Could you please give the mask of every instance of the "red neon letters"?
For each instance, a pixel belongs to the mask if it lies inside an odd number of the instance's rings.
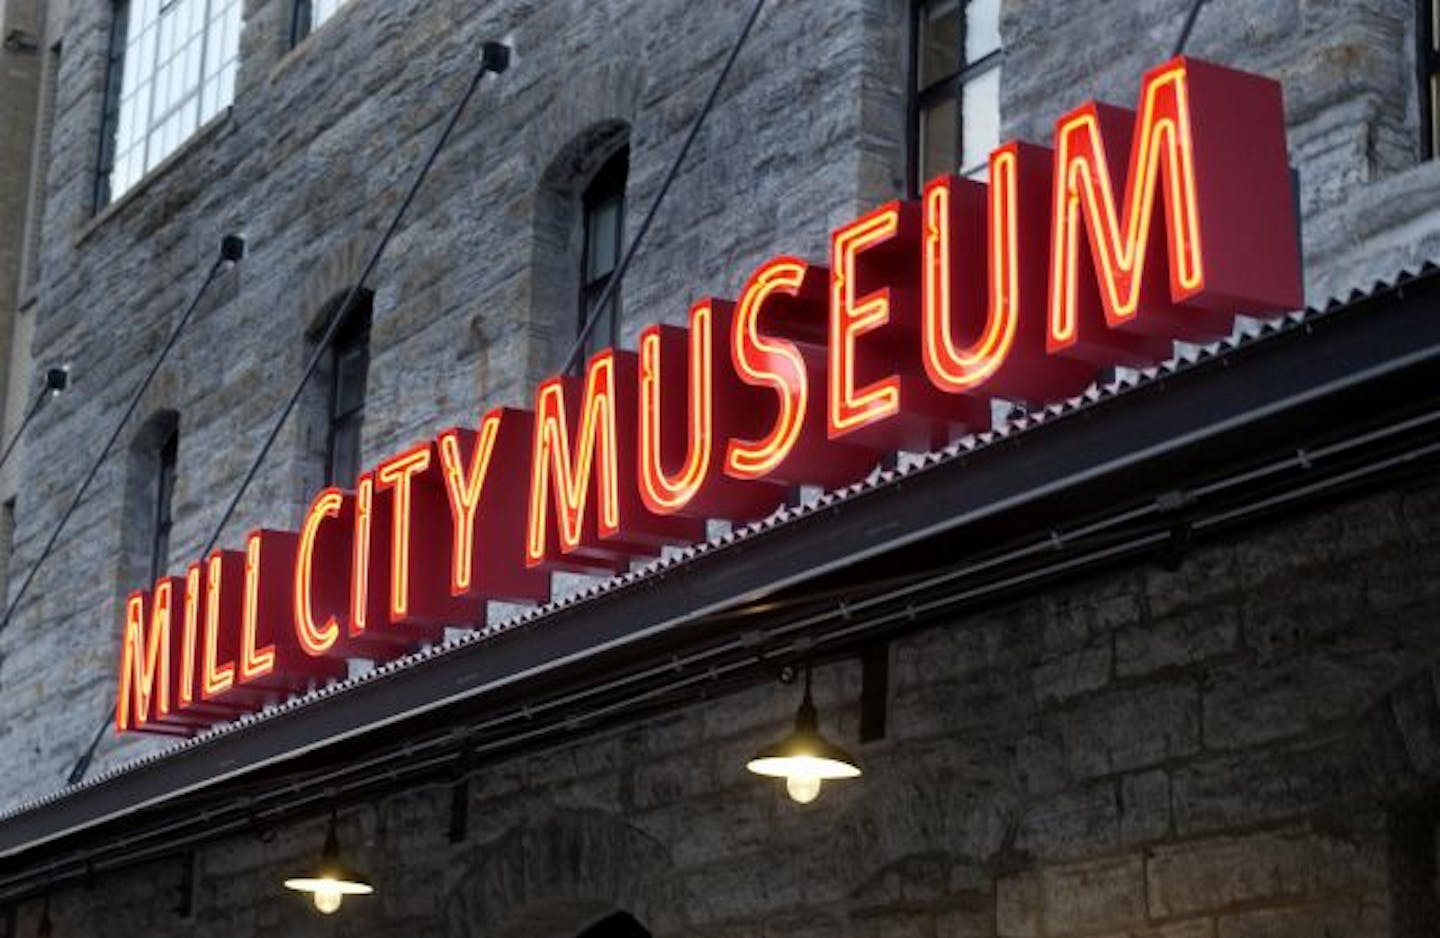
[[[992,152],[986,184],[946,174],[927,183],[919,200],[890,202],[833,232],[828,268],[784,255],[759,265],[734,301],[705,297],[690,308],[688,327],[655,324],[640,333],[637,352],[606,348],[590,358],[583,376],[555,376],[537,387],[533,411],[500,408],[379,462],[347,488],[329,487],[316,495],[296,532],[251,531],[242,551],[219,551],[125,602],[115,723],[117,729],[184,735],[343,674],[346,658],[388,659],[443,637],[445,627],[479,628],[490,600],[534,602],[549,598],[551,570],[615,572],[671,543],[699,539],[706,519],[749,520],[774,510],[798,484],[838,486],[866,476],[888,450],[932,448],[988,424],[992,397],[1038,404],[1080,392],[1098,367],[1168,358],[1172,340],[1227,335],[1237,314],[1275,314],[1301,305],[1300,274],[1279,87],[1275,81],[1180,57],[1145,75],[1136,112],[1091,102],[1057,121],[1054,150],[1013,141]]]

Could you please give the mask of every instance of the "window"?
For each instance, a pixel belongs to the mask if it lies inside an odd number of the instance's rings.
[[[9,586],[9,565],[13,553],[16,512],[16,499],[13,496],[0,505],[0,610],[8,606]]]
[[[604,163],[592,178],[582,195],[583,233],[578,321],[576,331],[577,336],[605,291],[620,260],[622,246],[626,181],[628,173],[628,147],[623,147]],[[604,347],[617,344],[620,305],[618,291],[586,340],[584,351],[585,358]]]
[[[242,11],[242,0],[116,0],[112,24],[99,166],[95,197],[97,210],[125,192],[233,100]]]
[[[367,291],[358,298],[333,340],[328,364],[330,379],[325,484],[351,485],[360,471],[361,442],[369,358],[369,339],[372,311],[371,296]]]
[[[294,5],[291,35],[291,44],[296,45],[333,14],[345,0],[296,0]]]
[[[167,569],[172,525],[172,505],[175,486],[178,449],[178,430],[172,429],[160,448],[154,495],[155,514],[151,546],[148,582],[153,583],[163,576]]]
[[[1420,112],[1422,159],[1435,159],[1440,156],[1440,0],[1422,0],[1418,3],[1417,44],[1417,63],[1419,70],[1420,94]]]
[[[989,154],[999,143],[1000,122],[999,107],[1002,51],[999,27],[1000,0],[922,0],[912,8],[912,90],[910,114],[909,187],[911,194],[917,194],[921,183],[938,174],[957,171],[965,175],[984,178]]]

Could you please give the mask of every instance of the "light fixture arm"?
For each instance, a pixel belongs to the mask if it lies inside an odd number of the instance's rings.
[[[811,668],[807,662],[805,669],[805,678],[804,689],[801,703],[797,711],[795,723],[795,732],[818,733],[818,712],[813,701],[812,691]]]

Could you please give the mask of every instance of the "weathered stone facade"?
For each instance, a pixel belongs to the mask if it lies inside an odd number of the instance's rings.
[[[1428,935],[1391,929],[1414,903],[1396,899],[1423,811],[1402,801],[1440,778],[1440,710],[1431,663],[1440,648],[1440,488],[1427,484],[1373,496],[1190,555],[1178,572],[1133,568],[929,630],[893,644],[888,737],[861,749],[867,776],[800,810],[741,772],[742,761],[791,717],[794,689],[767,686],[495,766],[479,776],[467,842],[445,843],[448,790],[414,791],[342,817],[342,831],[383,888],[340,919],[344,933],[575,934],[609,909],[626,909],[654,933],[1065,936]],[[0,804],[58,788],[111,704],[119,599],[132,587],[148,515],[126,496],[157,421],[178,416],[180,447],[171,569],[200,550],[302,366],[326,306],[350,285],[473,66],[481,39],[514,35],[518,64],[482,86],[377,272],[364,449],[367,462],[495,404],[521,405],[566,349],[556,327],[571,321],[549,264],[595,141],[629,140],[631,218],[649,204],[739,25],[743,5],[641,1],[353,0],[295,49],[288,48],[288,0],[247,0],[236,104],[135,189],[96,214],[92,202],[109,25],[107,0],[71,0],[65,12],[31,355],[37,366],[73,362],[73,390],[48,409],[26,441],[12,570],[26,570],[228,231],[245,231],[250,255],[205,301],[0,644]],[[624,287],[626,343],[650,321],[679,321],[693,297],[734,294],[752,267],[777,252],[823,258],[829,229],[899,190],[903,179],[905,0],[773,0],[760,21]],[[1212,0],[1202,11],[1188,52],[1283,81],[1303,213],[1308,298],[1315,303],[1440,255],[1440,162],[1420,163],[1412,3],[1401,0]],[[1047,143],[1054,117],[1087,97],[1132,106],[1141,72],[1168,56],[1188,1],[1005,0],[1003,114],[1007,135]],[[313,851],[322,831],[309,825],[202,849],[193,917],[173,913],[180,868],[167,861],[51,896],[56,934],[320,931],[324,926],[273,886]],[[303,408],[287,426],[224,541],[262,524],[293,527],[315,487],[319,415]],[[817,673],[821,711],[838,738],[855,739],[854,668]],[[106,742],[100,764],[113,765],[148,744]],[[17,935],[33,935],[40,904],[20,908]]]

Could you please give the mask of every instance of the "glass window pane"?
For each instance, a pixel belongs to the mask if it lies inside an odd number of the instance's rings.
[[[587,242],[589,250],[586,260],[586,278],[589,283],[610,273],[617,264],[619,247],[616,236],[619,223],[620,204],[618,199],[612,199],[592,208],[588,218]]]
[[[347,348],[337,349],[335,407],[336,414],[344,414],[363,405],[365,394],[366,373],[368,361],[365,347],[359,344]]]
[[[358,416],[338,423],[332,427],[330,464],[328,468],[329,482],[348,486],[352,484],[358,473],[360,462],[360,436],[361,420]]]
[[[1000,0],[968,0],[966,15],[965,48],[965,62],[972,63],[1001,48],[1001,40],[999,26]]]
[[[952,99],[945,99],[927,110],[921,115],[919,148],[921,179],[927,180],[937,175],[954,171],[957,130],[957,113],[956,102]]]
[[[999,145],[1000,124],[999,111],[999,99],[1001,68],[995,67],[965,83],[962,94],[962,105],[964,118],[963,145],[961,165],[966,173],[983,166],[988,159],[990,152]]]
[[[218,100],[218,83],[217,79],[212,79],[205,84],[202,102],[201,120],[206,121],[217,113],[219,109]]]
[[[918,83],[920,88],[925,88],[937,81],[955,73],[959,67],[960,15],[959,0],[945,0],[924,5],[920,13],[920,30],[918,56]]]
[[[612,296],[604,312],[596,322],[584,343],[583,356],[587,358],[601,349],[611,345],[616,341],[616,320],[615,313],[619,297]],[[584,295],[584,315],[576,328],[583,328],[584,323],[595,310],[609,281],[609,277],[602,277],[591,285]]]
[[[221,108],[227,107],[233,102],[234,92],[235,64],[233,60],[220,72],[220,85],[219,100]]]

